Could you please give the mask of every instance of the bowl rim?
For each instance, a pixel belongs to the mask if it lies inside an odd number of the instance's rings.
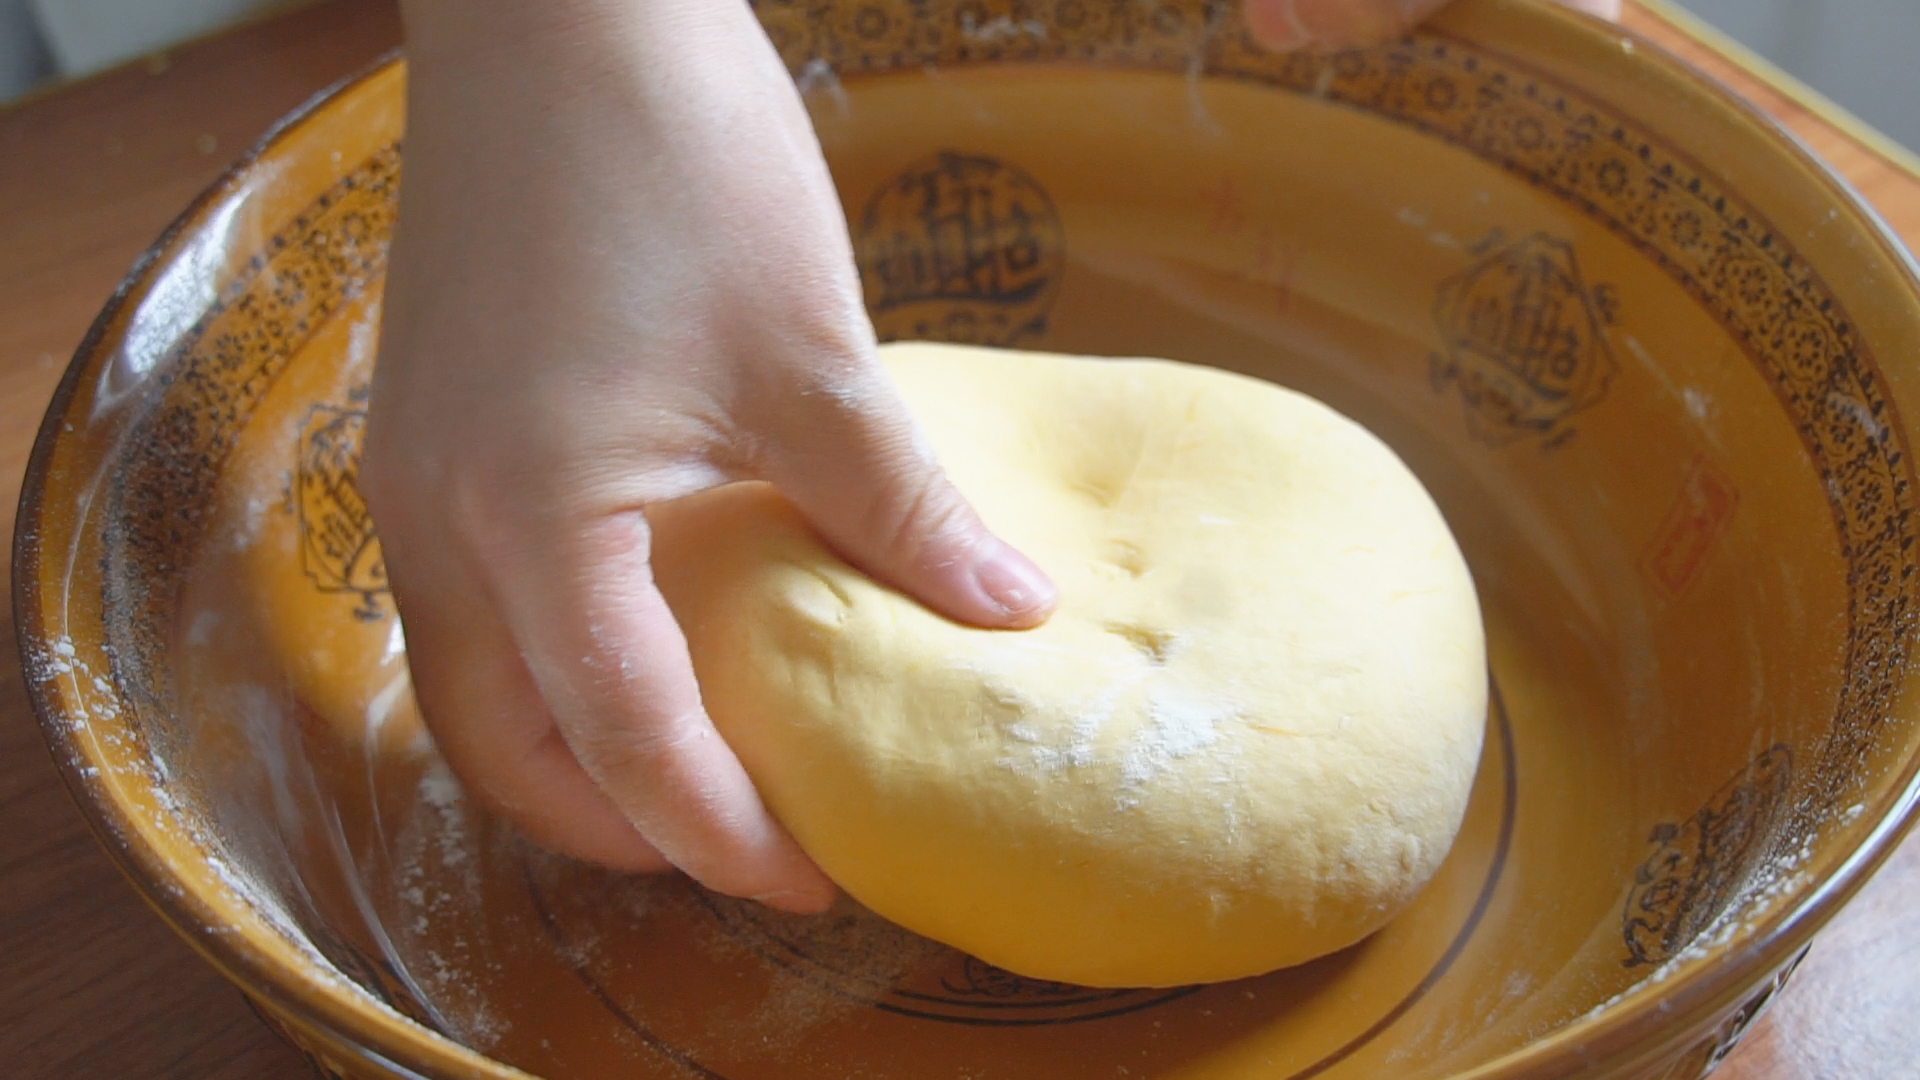
[[[338,100],[405,62],[397,47],[313,94],[275,123],[196,197],[135,260],[78,345],[40,422],[22,483],[12,547],[12,606],[26,691],[61,779],[98,842],[142,899],[192,948],[247,996],[328,1040],[329,1049],[405,1075],[480,1075],[527,1080],[532,1075],[397,1014],[388,1016],[257,948],[244,935],[223,933],[211,907],[190,888],[181,887],[172,865],[138,835],[133,811],[85,770],[88,758],[35,662],[34,652],[52,645],[39,588],[50,470],[75,398],[99,360],[125,307],[211,210],[236,194],[268,153]],[[1644,979],[1613,1002],[1454,1077],[1459,1080],[1544,1076],[1653,1060],[1702,1033],[1699,1023],[1741,1003],[1763,980],[1788,966],[1814,935],[1869,879],[1920,817],[1920,754],[1914,754],[1887,787],[1886,810],[1837,866],[1750,925],[1738,946],[1684,964],[1655,991]],[[1749,128],[1801,174],[1858,217],[1848,227],[1871,242],[1900,279],[1881,286],[1920,297],[1920,263],[1871,203],[1790,129],[1689,61],[1630,28],[1555,5],[1483,0],[1476,6],[1501,8],[1501,17],[1534,20],[1534,36],[1581,35],[1632,44],[1623,64],[1667,69],[1719,123]],[[1665,1026],[1665,1039],[1647,1040]]]
[[[1456,1075],[1452,1080],[1502,1080],[1563,1075],[1554,1065],[1627,1062],[1636,1050],[1653,1060],[1684,1039],[1700,1037],[1698,1028],[1674,1023],[1666,1038],[1650,1045],[1634,1038],[1658,1029],[1658,1017],[1715,1017],[1711,1038],[1724,1039],[1719,1016],[1749,1002],[1771,1003],[1772,992],[1761,984],[1770,977],[1785,978],[1814,937],[1869,880],[1920,818],[1920,752],[1915,752],[1887,782],[1886,811],[1836,866],[1750,924],[1738,947],[1687,961],[1669,960],[1676,970],[1657,987],[1645,979],[1628,987],[1618,997],[1501,1056]],[[1920,262],[1879,211],[1833,166],[1783,123],[1682,56],[1624,26],[1552,3],[1536,5],[1540,17],[1591,30],[1597,27],[1617,41],[1631,42],[1635,59],[1645,53],[1655,70],[1664,65],[1726,123],[1746,126],[1781,152],[1783,166],[1797,168],[1802,178],[1824,189],[1835,205],[1859,216],[1853,229],[1876,248],[1898,277],[1880,287],[1920,302]],[[1723,1041],[1724,1050],[1743,1033],[1742,1029]]]
[[[12,542],[12,608],[25,687],[58,773],[95,839],[140,899],[201,957],[248,998],[282,1021],[323,1036],[331,1053],[343,1053],[405,1077],[475,1075],[476,1066],[501,1080],[533,1080],[531,1074],[483,1055],[426,1026],[400,1016],[380,1016],[363,987],[361,1003],[328,988],[310,973],[278,962],[242,935],[223,933],[215,912],[194,890],[182,885],[172,864],[139,838],[132,812],[96,777],[85,772],[87,757],[50,690],[51,680],[36,676],[35,652],[53,645],[40,590],[47,488],[54,455],[79,389],[111,344],[113,329],[125,309],[196,226],[241,190],[264,158],[297,129],[317,119],[332,104],[404,63],[404,49],[395,46],[317,91],[271,125],[187,205],[137,257],[86,332],[55,389],[38,428],[21,487]],[[416,1060],[406,1063],[394,1059],[395,1052]],[[295,1051],[311,1056],[297,1041]]]

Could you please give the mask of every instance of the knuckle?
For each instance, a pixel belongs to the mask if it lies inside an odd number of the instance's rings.
[[[685,757],[705,738],[714,735],[703,715],[684,714],[668,720],[639,723],[610,722],[586,725],[570,735],[568,740],[583,765],[607,784],[633,784],[639,779],[654,779],[673,770],[674,762]]]
[[[883,490],[875,500],[867,523],[870,535],[884,538],[886,549],[902,560],[917,562],[942,561],[958,557],[968,545],[972,515],[955,490],[936,472],[901,481]]]

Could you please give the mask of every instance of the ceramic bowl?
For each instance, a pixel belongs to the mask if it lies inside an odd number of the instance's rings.
[[[35,448],[16,545],[16,608],[34,700],[70,786],[104,842],[159,911],[330,1076],[840,1078],[1696,1077],[1716,1063],[1907,824],[1914,801],[1920,713],[1911,665],[1920,559],[1912,422],[1920,413],[1920,290],[1900,247],[1851,193],[1774,126],[1677,62],[1612,27],[1541,4],[1479,0],[1390,45],[1327,55],[1267,56],[1248,43],[1232,6],[1195,0],[826,0],[767,3],[758,11],[808,95],[853,228],[869,304],[882,334],[1103,354],[1157,354],[1244,371],[1313,393],[1382,433],[1430,485],[1469,555],[1488,619],[1494,695],[1485,756],[1462,839],[1417,905],[1360,946],[1304,967],[1238,983],[1160,991],[1100,991],[1023,979],[909,935],[851,907],[817,919],[783,918],[667,878],[625,879],[532,851],[469,805],[414,715],[378,548],[354,479],[401,153],[403,67],[394,61],[323,98],[284,125],[164,235],[98,320],[63,382]]]

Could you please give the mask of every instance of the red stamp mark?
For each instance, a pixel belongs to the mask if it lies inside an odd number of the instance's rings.
[[[1237,238],[1232,246],[1239,247],[1244,238],[1248,253],[1238,269],[1231,271],[1236,277],[1268,290],[1272,295],[1276,313],[1285,316],[1294,297],[1295,254],[1273,227],[1253,221],[1247,210],[1241,189],[1231,175],[1222,175],[1217,184],[1201,189],[1201,207],[1207,216],[1209,230],[1221,236]]]
[[[1231,175],[1222,176],[1217,186],[1204,189],[1202,193],[1203,204],[1208,212],[1210,228],[1214,232],[1229,235],[1237,234],[1245,227],[1246,217],[1240,194]]]
[[[1665,597],[1677,596],[1693,581],[1705,564],[1715,542],[1725,530],[1737,506],[1740,495],[1733,482],[1703,454],[1693,458],[1681,489],[1640,561],[1641,570]]]
[[[1291,304],[1295,271],[1295,258],[1292,250],[1282,245],[1271,228],[1263,226],[1258,229],[1248,275],[1251,280],[1270,289],[1274,294],[1276,313],[1284,316]]]

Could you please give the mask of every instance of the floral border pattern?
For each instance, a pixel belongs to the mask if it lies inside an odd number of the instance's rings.
[[[1370,114],[1457,146],[1554,196],[1625,240],[1674,280],[1738,340],[1793,422],[1827,494],[1850,583],[1844,687],[1824,744],[1806,774],[1805,801],[1795,812],[1808,819],[1828,811],[1856,787],[1897,690],[1916,625],[1916,478],[1898,413],[1869,348],[1833,292],[1787,238],[1694,159],[1572,86],[1470,43],[1423,31],[1379,47],[1334,53],[1273,56],[1250,41],[1230,0],[910,0],[904,8],[878,0],[754,0],[754,7],[798,80],[988,62],[1078,62],[1260,83]]]
[[[1915,479],[1901,421],[1871,353],[1834,293],[1786,239],[1699,164],[1581,92],[1513,60],[1438,34],[1420,33],[1382,47],[1323,56],[1270,56],[1252,46],[1227,0],[908,0],[904,4],[824,0],[756,0],[755,8],[798,79],[989,62],[1075,62],[1253,82],[1367,113],[1455,145],[1543,191],[1617,234],[1679,284],[1738,341],[1789,415],[1827,492],[1850,587],[1844,686],[1823,745],[1795,784],[1804,814],[1829,808],[1849,793],[1894,699],[1916,621]],[[103,588],[109,640],[119,681],[150,722],[168,715],[166,688],[154,684],[173,603],[170,566],[197,546],[219,470],[263,393],[321,324],[381,275],[398,190],[398,145],[374,155],[275,234],[158,366],[164,391],[128,437],[138,448],[111,488]]]
[[[1627,955],[1621,963],[1627,967],[1659,964],[1673,959],[1742,899],[1767,867],[1766,853],[1778,836],[1793,778],[1792,754],[1785,744],[1777,744],[1760,753],[1721,788],[1685,823],[1662,822],[1654,827],[1648,841],[1656,848],[1638,870],[1622,914],[1622,935]]]
[[[1245,37],[1224,0],[1090,3],[1086,0],[917,0],[903,19],[892,4],[759,0],[757,10],[793,71],[871,72],[985,61],[1089,61],[1261,82],[1367,112],[1450,142],[1546,190],[1631,242],[1713,314],[1740,341],[1791,417],[1826,488],[1851,586],[1845,684],[1827,739],[1806,778],[1820,810],[1844,797],[1893,701],[1916,621],[1916,483],[1899,418],[1870,352],[1830,289],[1785,238],[1699,166],[1607,108],[1514,62],[1437,35],[1419,34],[1382,47],[1326,55],[1266,55]],[[267,385],[331,311],[378,279],[395,210],[400,155],[397,144],[375,155],[279,232],[166,359],[168,392],[134,437],[145,450],[112,493],[124,535],[112,538],[109,558],[133,564],[191,549],[206,509],[208,484]],[[125,613],[113,641],[125,660],[145,659],[154,636],[133,631],[169,606],[171,598],[147,596],[143,575],[108,567],[108,610]],[[153,665],[130,662],[121,673],[145,691]]]
[[[166,687],[154,685],[176,597],[163,589],[179,585],[177,576],[166,572],[180,553],[196,550],[222,466],[257,405],[284,368],[336,311],[381,279],[397,207],[400,147],[393,143],[360,164],[272,236],[157,366],[164,393],[130,433],[128,445],[141,448],[113,479],[106,522],[103,612],[117,680],[150,718],[170,715]]]

